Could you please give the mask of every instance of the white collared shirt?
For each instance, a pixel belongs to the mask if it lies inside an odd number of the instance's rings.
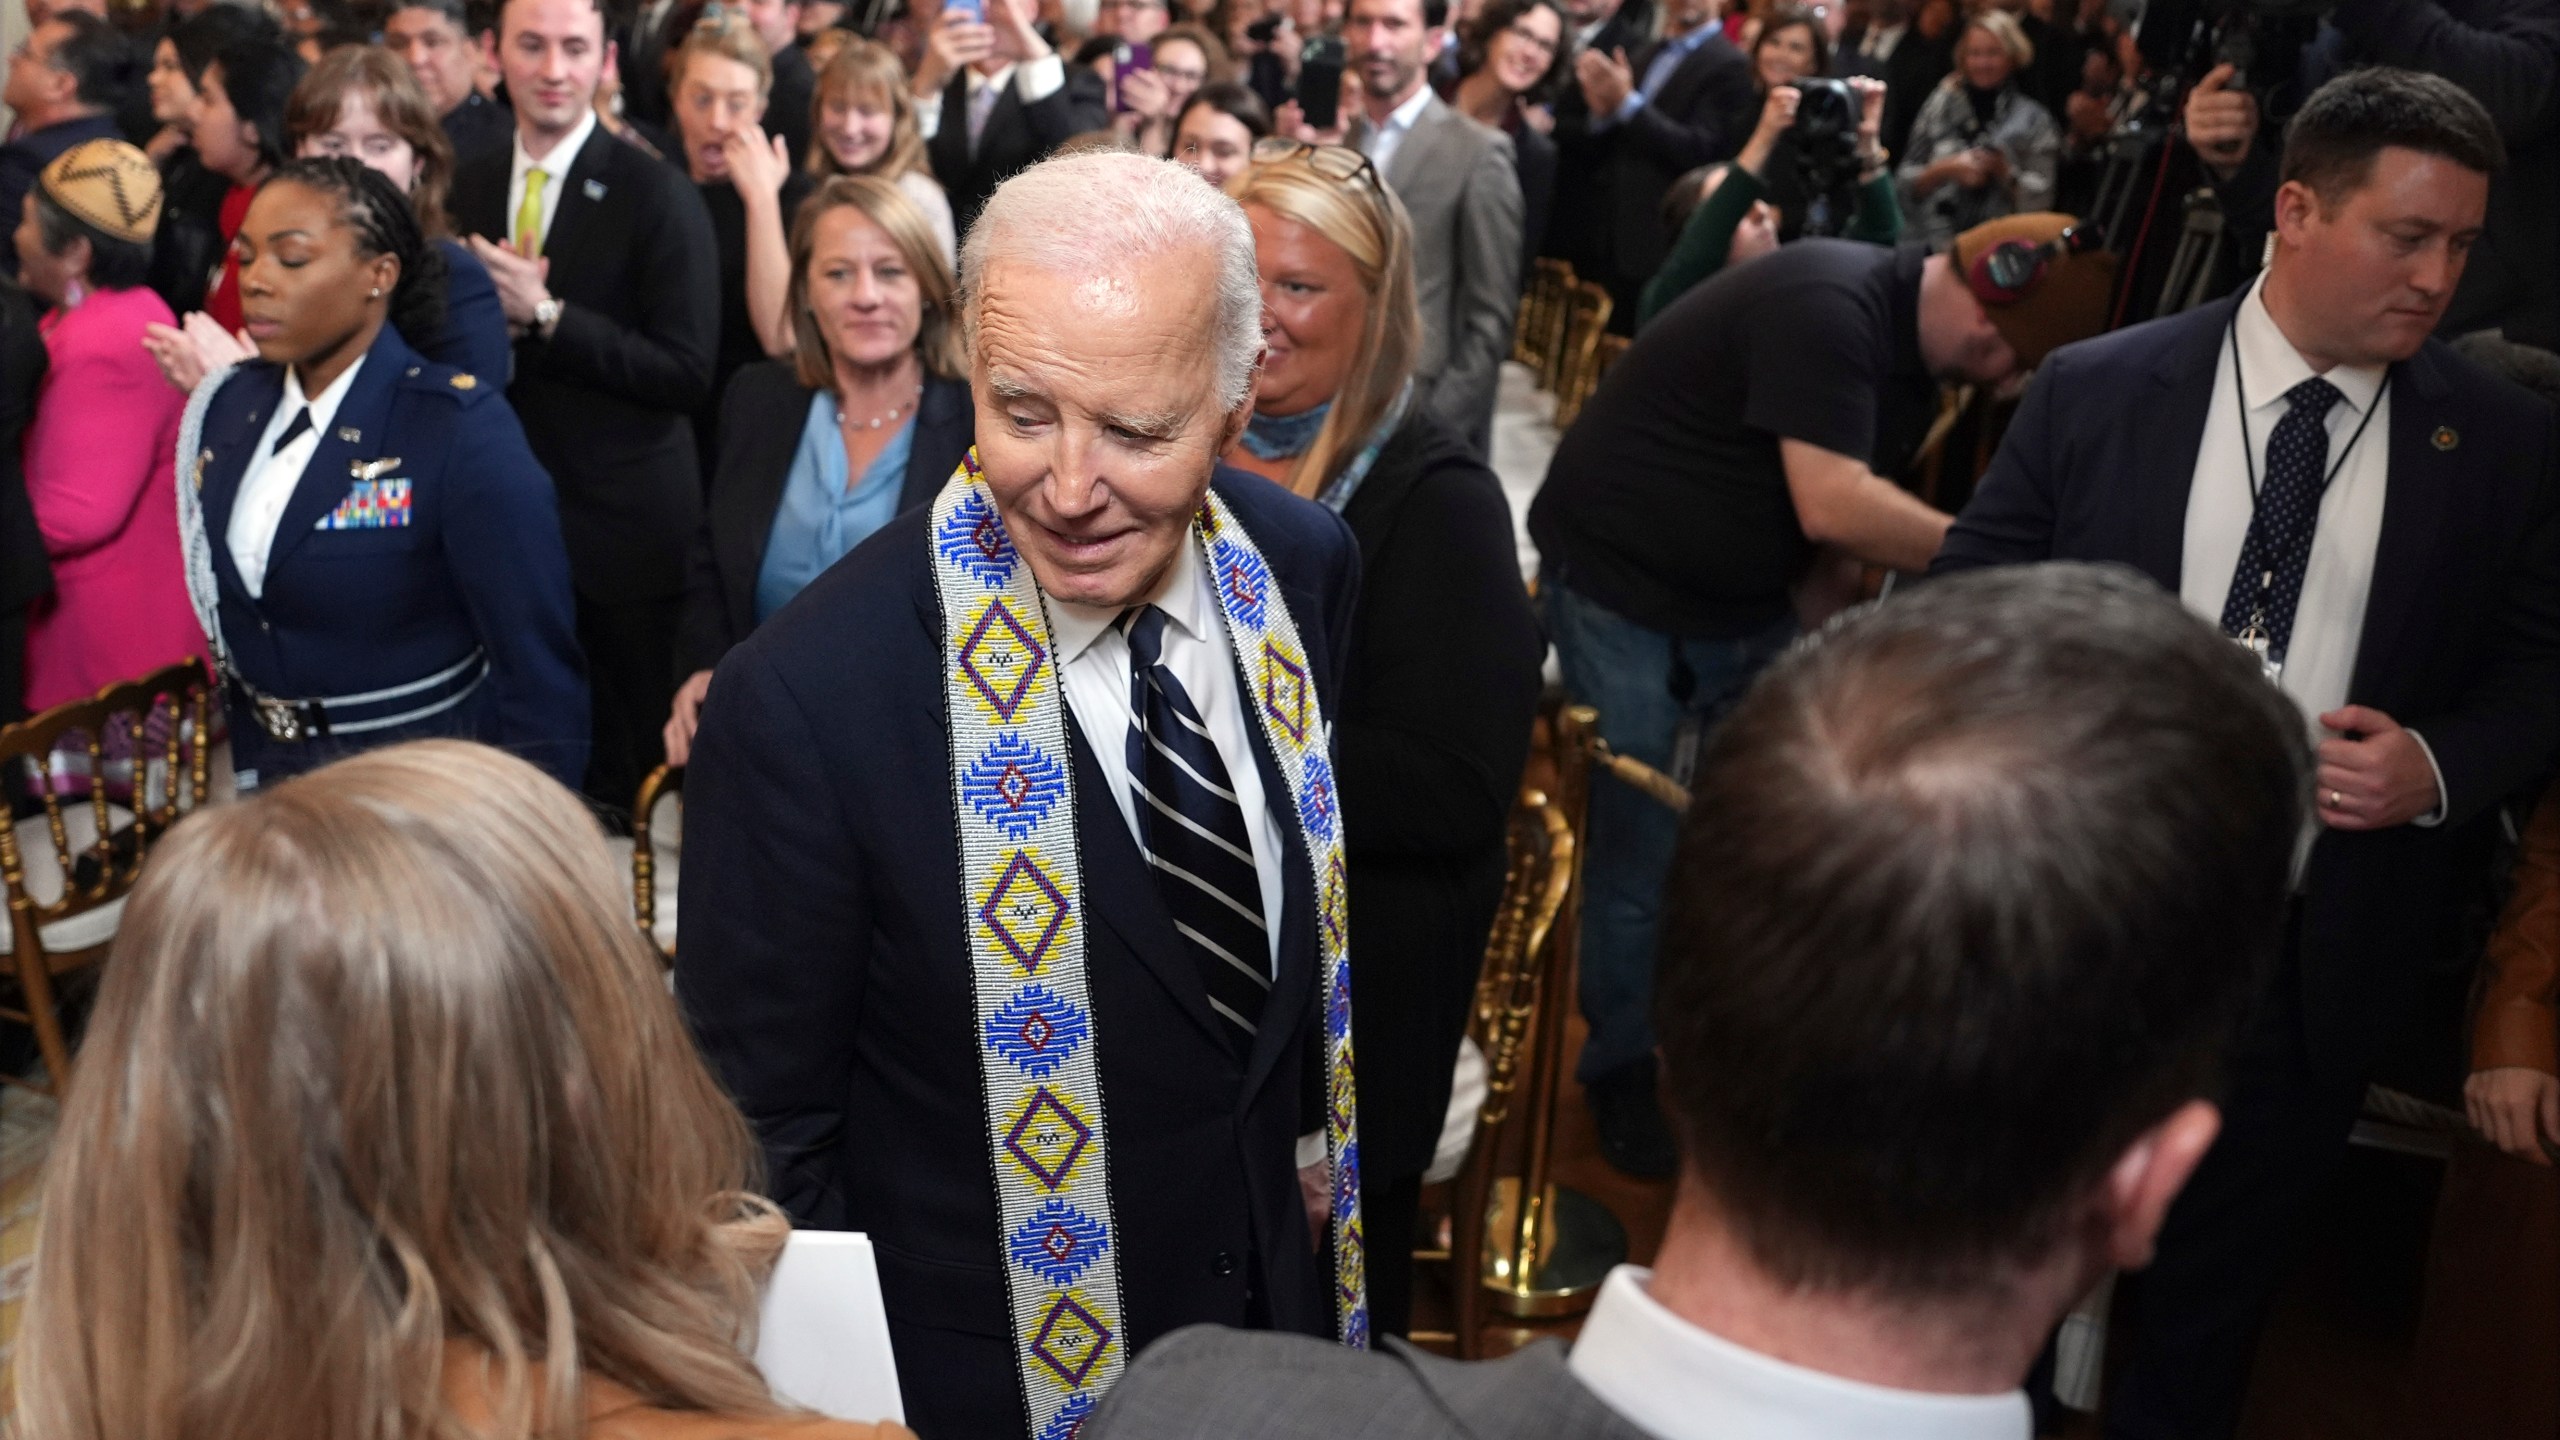
[[[1268,806],[1257,751],[1250,735],[1231,642],[1199,548],[1187,535],[1152,602],[1167,614],[1161,657],[1203,717],[1245,816],[1276,977],[1283,910],[1286,855],[1278,823]],[[1133,839],[1141,837],[1125,744],[1133,723],[1131,657],[1126,638],[1116,626],[1121,610],[1072,604],[1049,597],[1047,601],[1052,638],[1057,647],[1066,700],[1094,755]]]
[[[278,407],[259,436],[256,449],[243,476],[226,529],[226,541],[245,588],[253,598],[262,596],[264,578],[278,528],[304,473],[367,357],[360,355],[315,398],[305,398],[297,371],[288,366]],[[278,452],[274,444],[296,414],[308,407],[313,423]]]
[[[1414,94],[1401,103],[1381,122],[1373,122],[1363,127],[1361,147],[1380,176],[1385,177],[1395,155],[1423,111],[1435,96],[1431,86],[1419,83]]]
[[[547,176],[540,202],[540,237],[546,249],[568,173],[599,122],[591,105],[576,126],[538,161],[527,153],[520,126],[513,141],[511,174],[505,215],[509,243],[520,245],[522,239],[516,232],[516,222],[523,202],[528,170],[538,165]]]
[[[963,102],[975,99],[982,91],[998,89],[1009,82],[1015,85],[1021,102],[1026,106],[1036,103],[1066,86],[1064,60],[1054,52],[1029,62],[1009,64],[990,75],[971,67],[963,71],[967,81]],[[939,133],[942,105],[939,95],[930,99],[918,98],[914,107],[920,139],[930,142]]]
[[[2020,1390],[1988,1396],[1907,1391],[1869,1384],[1796,1366],[1723,1339],[1678,1317],[1653,1299],[1646,1290],[1651,1271],[1623,1264],[1611,1272],[1568,1358],[1568,1370],[1607,1407],[1658,1440],[2029,1440],[2033,1429],[2030,1405]]]
[[[2311,743],[2337,737],[2319,725],[2318,717],[2347,703],[2363,631],[2387,495],[2392,401],[2384,382],[2387,368],[2338,366],[2323,375],[2344,398],[2329,411],[2327,464],[2336,471],[2320,498],[2316,527],[2279,686],[2303,712]],[[2250,466],[2264,486],[2273,431],[2288,411],[2287,392],[2316,373],[2278,327],[2265,305],[2263,276],[2240,302],[2234,327],[2240,375],[2234,376],[2234,340],[2223,344],[2186,510],[2180,594],[2188,607],[2218,627],[2254,510]],[[2445,801],[2441,770],[2437,770],[2438,808],[2415,823],[2427,825],[2440,821]],[[2245,450],[2239,408],[2243,378],[2249,407]]]
[[[1863,32],[1858,52],[1861,56],[1880,61],[1888,61],[1909,30],[1907,24],[1890,26],[1871,25]]]

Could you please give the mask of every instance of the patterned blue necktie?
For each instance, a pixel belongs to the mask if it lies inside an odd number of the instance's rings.
[[[2266,459],[2266,474],[2227,596],[2221,622],[2226,634],[2243,638],[2254,625],[2267,642],[2266,659],[2281,666],[2287,654],[2326,483],[2329,441],[2325,417],[2344,396],[2333,384],[2315,376],[2296,385],[2285,397],[2290,408],[2271,433]]]
[[[1271,983],[1268,967],[1269,944],[1247,824],[1226,768],[1198,711],[1169,668],[1161,663],[1166,614],[1152,604],[1125,612],[1121,620],[1132,658],[1131,709],[1134,721],[1125,744],[1141,843],[1179,934],[1202,972],[1210,1008],[1234,1028],[1230,1037],[1239,1055],[1249,1052]]]

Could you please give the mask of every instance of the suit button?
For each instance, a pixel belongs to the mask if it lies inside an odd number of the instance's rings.
[[[260,624],[261,632],[272,632],[272,623],[261,619]]]
[[[1210,1271],[1213,1276],[1224,1277],[1234,1274],[1237,1267],[1236,1256],[1231,1252],[1219,1251],[1210,1260]]]

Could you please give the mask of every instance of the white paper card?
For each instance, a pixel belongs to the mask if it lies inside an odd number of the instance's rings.
[[[905,1419],[873,1249],[865,1233],[795,1230],[788,1241],[764,1296],[755,1360],[779,1398],[838,1420],[868,1421]]]

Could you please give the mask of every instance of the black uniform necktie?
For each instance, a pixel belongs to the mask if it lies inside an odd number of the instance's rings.
[[[270,450],[270,455],[278,454],[300,436],[314,428],[310,408],[306,405],[293,416]]]
[[[1230,1038],[1240,1055],[1249,1051],[1271,982],[1268,967],[1269,943],[1247,823],[1227,770],[1195,706],[1161,657],[1167,615],[1150,604],[1121,617],[1132,658],[1131,709],[1134,722],[1127,736],[1127,757],[1142,847],[1180,935],[1202,973],[1210,1008],[1233,1029]]]
[[[2337,387],[2315,376],[2287,391],[2288,410],[2270,435],[2265,476],[2228,593],[2221,621],[2225,633],[2238,638],[2264,637],[2266,659],[2281,666],[2287,654],[2328,475],[2327,414],[2343,397]]]

